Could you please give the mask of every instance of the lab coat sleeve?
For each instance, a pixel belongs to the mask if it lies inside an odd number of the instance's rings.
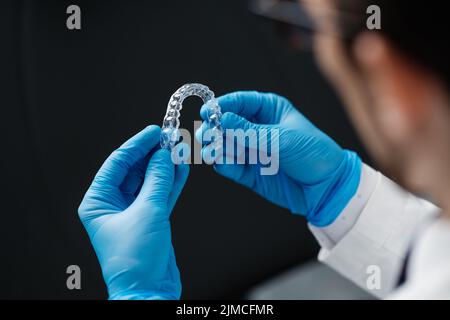
[[[336,222],[325,228],[309,227],[322,246],[318,259],[326,264],[364,289],[381,298],[389,294],[396,286],[415,231],[422,222],[435,216],[439,213],[439,209],[430,203],[407,192],[383,175],[364,165],[360,185],[356,195],[342,213]]]

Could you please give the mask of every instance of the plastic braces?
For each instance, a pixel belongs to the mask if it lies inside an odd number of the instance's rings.
[[[165,117],[163,121],[160,142],[161,148],[172,149],[179,140],[179,131],[178,133],[180,122],[179,117],[183,102],[188,96],[199,96],[208,107],[207,112],[207,121],[211,130],[218,131],[217,134],[222,135],[221,118],[222,115],[220,107],[214,95],[214,92],[204,85],[196,83],[191,84],[186,84],[181,87],[173,94],[169,100]],[[218,143],[218,140],[213,142],[214,143]],[[213,132],[214,136],[217,133]]]

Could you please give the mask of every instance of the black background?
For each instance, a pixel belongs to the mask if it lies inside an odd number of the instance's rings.
[[[311,54],[294,52],[285,47],[269,25],[248,13],[246,1],[185,1],[37,1],[1,0],[0,5],[0,68],[1,173],[0,242],[0,298],[79,298],[98,299],[107,297],[99,266],[86,234],[77,216],[77,208],[93,176],[105,158],[126,139],[149,124],[161,124],[169,96],[181,85],[188,82],[203,82],[219,95],[232,91],[251,89],[276,92],[289,98],[308,117],[343,146],[363,152],[336,97],[317,70]],[[182,275],[184,298],[241,298],[249,288],[270,276],[315,256],[319,248],[308,231],[304,220],[261,199],[250,191],[217,175],[206,165],[196,165],[173,213],[173,235],[178,264]],[[70,31],[66,28],[66,7],[71,4],[80,5],[82,12],[82,30]],[[66,266],[78,264],[82,271],[82,290],[69,291],[66,287]],[[183,111],[182,126],[192,130],[192,121],[198,118],[199,100],[189,98]]]

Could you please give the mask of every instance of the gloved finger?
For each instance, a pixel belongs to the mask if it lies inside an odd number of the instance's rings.
[[[176,165],[179,165],[183,163],[190,163],[191,147],[188,143],[182,142],[180,142],[173,147],[170,152],[171,156],[172,163]]]
[[[245,145],[245,141],[241,141],[240,139],[235,139],[231,136],[226,136],[226,139],[223,139],[223,144],[217,144],[209,143],[202,147],[201,154],[203,161],[207,164],[211,164],[216,163],[221,164],[228,163],[232,163],[245,164],[246,159],[250,159],[250,154],[254,151],[252,160],[255,164],[257,159],[256,150],[250,150],[246,149]]]
[[[175,166],[172,161],[170,151],[165,149],[161,149],[156,151],[151,158],[147,167],[145,178],[141,189],[136,199],[137,202],[157,207],[166,208],[169,196],[173,188],[175,172]]]
[[[223,114],[221,122],[223,130],[230,129],[242,129],[244,132],[250,129],[254,129],[254,130],[258,129],[259,126],[236,114],[231,112],[227,112]]]
[[[226,138],[227,144],[231,143],[235,144],[236,143],[248,148],[258,150],[265,150],[263,151],[271,150],[272,140],[279,143],[280,132],[282,129],[277,125],[267,125],[255,124],[240,116],[230,112],[226,112],[222,117],[222,127],[226,132]],[[240,129],[244,132],[239,133],[238,131],[234,131],[234,136],[239,138],[230,137],[229,129],[237,130]]]
[[[214,170],[219,174],[237,183],[245,186],[253,190],[255,186],[256,179],[255,172],[249,165],[233,163],[226,159],[227,163],[228,162],[232,164],[214,164]]]
[[[209,124],[205,121],[204,121],[200,127],[196,130],[195,135],[195,139],[196,139],[198,143],[202,144],[202,146],[208,144],[217,139],[219,139],[223,137],[224,136],[217,135],[218,131],[214,132],[215,128],[213,127],[211,128]]]
[[[195,132],[195,138],[199,143],[204,144],[203,137],[204,134],[207,129],[209,129],[209,126],[207,122],[205,121],[203,121],[201,125]]]
[[[286,106],[292,106],[292,104],[285,98],[272,93],[262,93],[255,91],[239,91],[224,95],[218,98],[218,104],[220,105],[222,113],[231,112],[239,115],[249,120],[262,124],[273,124],[278,120],[277,113],[280,113],[278,108],[286,108]],[[207,115],[208,105],[203,105],[200,111],[200,116],[206,121]]]
[[[97,173],[92,184],[96,188],[115,188],[120,186],[129,172],[132,166],[136,164],[139,160],[144,158],[159,142],[160,134],[160,127],[153,125],[146,127],[146,128],[131,138],[109,156]]]
[[[217,145],[212,143],[207,145],[202,148],[201,153],[202,158],[205,163],[210,165],[216,163],[220,161],[219,163],[224,163],[224,155],[223,148],[221,145]]]
[[[291,196],[291,193],[285,191],[294,190],[297,188],[295,181],[291,179],[286,179],[279,176],[267,176],[262,178],[260,172],[261,166],[257,165],[222,164],[213,166],[217,173],[227,178],[252,190],[272,202],[278,205],[291,210],[292,212],[297,213],[304,214],[306,211],[304,195],[301,193],[294,197]],[[270,179],[263,184],[260,179]]]
[[[260,151],[264,152],[264,155],[273,154],[273,152],[278,153],[279,137],[279,127],[275,125],[262,125],[253,123],[242,117],[230,112],[228,112],[222,115],[222,127],[225,133],[222,145],[222,150],[223,155],[233,158],[239,162],[236,163],[245,163],[245,159],[248,159],[250,164],[256,164]],[[205,145],[202,151],[202,156],[204,161],[209,164],[216,163],[219,159],[213,151],[216,147],[211,147],[206,134],[209,127],[205,121],[196,132],[196,139]],[[276,142],[272,144],[272,140]]]
[[[248,139],[242,138],[237,138],[233,136],[228,135],[224,140],[225,141],[223,151],[224,155],[228,160],[232,158],[234,159],[234,163],[242,164],[246,163],[251,164],[255,164],[257,159],[257,141],[253,138]]]
[[[169,196],[168,203],[169,212],[171,212],[172,211],[179,196],[187,180],[189,174],[190,168],[188,164],[182,164],[175,166],[175,174],[174,183],[172,189],[172,190]]]
[[[226,130],[222,145],[221,153],[215,152],[215,146],[208,142],[205,145],[202,150],[202,156],[204,161],[208,164],[216,163],[222,154],[230,158],[234,158],[236,163],[245,163],[245,157],[251,155],[253,159],[257,159],[258,145],[258,135],[260,130],[263,134],[263,126],[256,125],[239,116],[229,112],[228,112],[223,115],[222,127],[225,132]],[[204,143],[204,139],[199,137],[203,135],[208,128],[208,124],[203,124],[196,133],[198,139]],[[219,163],[224,163],[223,161]]]
[[[151,151],[147,156],[137,162],[130,170],[128,174],[120,186],[120,189],[123,194],[127,194],[131,196],[135,196],[137,192],[141,187],[144,180],[146,169],[152,153]]]

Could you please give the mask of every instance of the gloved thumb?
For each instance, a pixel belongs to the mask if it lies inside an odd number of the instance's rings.
[[[168,200],[174,183],[175,167],[171,159],[170,151],[164,149],[160,149],[153,154],[148,164],[143,184],[140,192],[136,200],[142,203],[156,207],[166,208],[168,204]]]
[[[227,111],[222,117],[222,127],[224,131],[233,130],[242,130],[244,133],[244,139],[238,139],[235,142],[234,136],[240,136],[235,131],[235,135],[231,134],[232,135],[227,134],[226,137],[227,144],[232,143],[232,144],[236,143],[240,144],[244,147],[266,152],[271,151],[271,153],[278,152],[278,145],[280,132],[280,128],[278,126],[271,124],[258,124],[250,121],[236,114]],[[278,142],[272,147],[272,142]],[[251,141],[252,141],[257,143],[252,145]],[[228,155],[227,149],[224,153]],[[275,146],[277,151],[274,150]]]
[[[256,129],[260,126],[259,125],[251,122],[244,118],[234,113],[230,112],[225,112],[221,118],[221,122],[223,129],[241,129],[245,131],[249,129]]]

